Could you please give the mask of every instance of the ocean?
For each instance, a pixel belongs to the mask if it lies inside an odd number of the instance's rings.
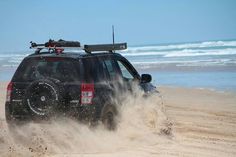
[[[195,42],[189,43],[167,44],[128,46],[127,50],[119,52],[129,60],[139,72],[140,74],[145,73],[151,74],[153,79],[153,83],[158,86],[178,86],[183,87],[206,88],[225,91],[236,91],[236,40],[224,40],[220,41],[215,41]],[[20,51],[18,52],[0,52],[0,81],[10,81],[11,78],[22,59],[29,54],[33,53],[33,51]]]

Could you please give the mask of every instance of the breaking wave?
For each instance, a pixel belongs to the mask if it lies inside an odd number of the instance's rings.
[[[186,49],[179,51],[173,51],[163,56],[166,57],[181,57],[198,56],[205,56],[214,55],[212,56],[218,55],[216,56],[223,55],[235,55],[236,53],[236,49],[231,49],[227,48],[229,49],[222,49],[224,50],[219,49],[215,50],[196,50]]]
[[[143,65],[152,65],[169,64],[176,63],[176,61],[181,64],[188,66],[188,65],[192,66],[191,62],[192,63],[198,66],[196,62],[200,63],[202,62],[206,63],[204,66],[217,64],[218,65],[228,65],[235,64],[236,60],[236,41],[232,40],[233,41],[214,41],[200,42],[192,43],[174,44],[164,45],[142,46],[130,46],[127,50],[119,52],[129,60],[130,60],[133,65],[139,63]],[[3,54],[0,53],[0,68],[13,68],[17,67],[22,60],[30,52],[24,52]],[[207,63],[205,62],[210,61]],[[145,66],[148,67],[150,66]]]
[[[145,51],[162,50],[167,50],[184,49],[202,48],[206,48],[223,47],[236,47],[236,41],[209,41],[205,42],[193,43],[175,44],[165,45],[146,46],[134,47],[128,48],[128,51],[132,51],[134,52],[141,51]]]
[[[143,52],[127,53],[123,52],[122,55],[125,56],[153,56],[170,57],[181,57],[198,56],[209,56],[214,55],[212,56],[219,55],[235,55],[236,53],[236,48],[226,48],[228,49],[223,49],[205,50],[191,49],[187,49],[171,51],[166,52],[166,51],[156,51]]]

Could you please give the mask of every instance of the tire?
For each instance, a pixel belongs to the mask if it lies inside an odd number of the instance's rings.
[[[57,107],[62,103],[62,95],[63,91],[59,84],[60,81],[52,79],[40,79],[42,80],[38,80],[29,85],[29,86],[26,91],[25,102],[28,106],[28,107],[30,114],[30,115],[34,116],[31,118],[42,119],[43,119],[51,117],[54,115],[55,115]]]
[[[115,107],[111,105],[105,105],[102,111],[101,120],[105,128],[109,130],[115,130],[117,127],[117,120],[116,122],[117,111]]]

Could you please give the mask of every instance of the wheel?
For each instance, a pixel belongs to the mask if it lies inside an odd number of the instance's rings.
[[[30,114],[35,118],[47,118],[51,117],[55,113],[57,106],[59,106],[62,101],[62,91],[60,87],[59,86],[58,81],[51,79],[42,79],[34,82],[30,85],[29,86],[26,91],[26,95],[25,100],[29,110]]]
[[[109,130],[115,130],[117,128],[117,124],[116,120],[117,112],[115,107],[110,105],[108,105],[104,107],[102,113],[101,119],[103,124],[105,127],[106,128]]]

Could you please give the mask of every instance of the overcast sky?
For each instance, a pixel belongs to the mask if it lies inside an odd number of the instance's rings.
[[[151,44],[172,43],[200,41],[215,40],[236,39],[236,0],[85,0],[83,1],[77,0],[0,0],[0,53],[12,51],[27,50],[31,40],[38,42],[44,42],[50,38],[55,39],[78,40],[82,43],[92,44],[93,43],[107,43],[112,42],[111,31],[111,26],[115,25],[116,42],[121,42],[126,41],[130,45]]]

